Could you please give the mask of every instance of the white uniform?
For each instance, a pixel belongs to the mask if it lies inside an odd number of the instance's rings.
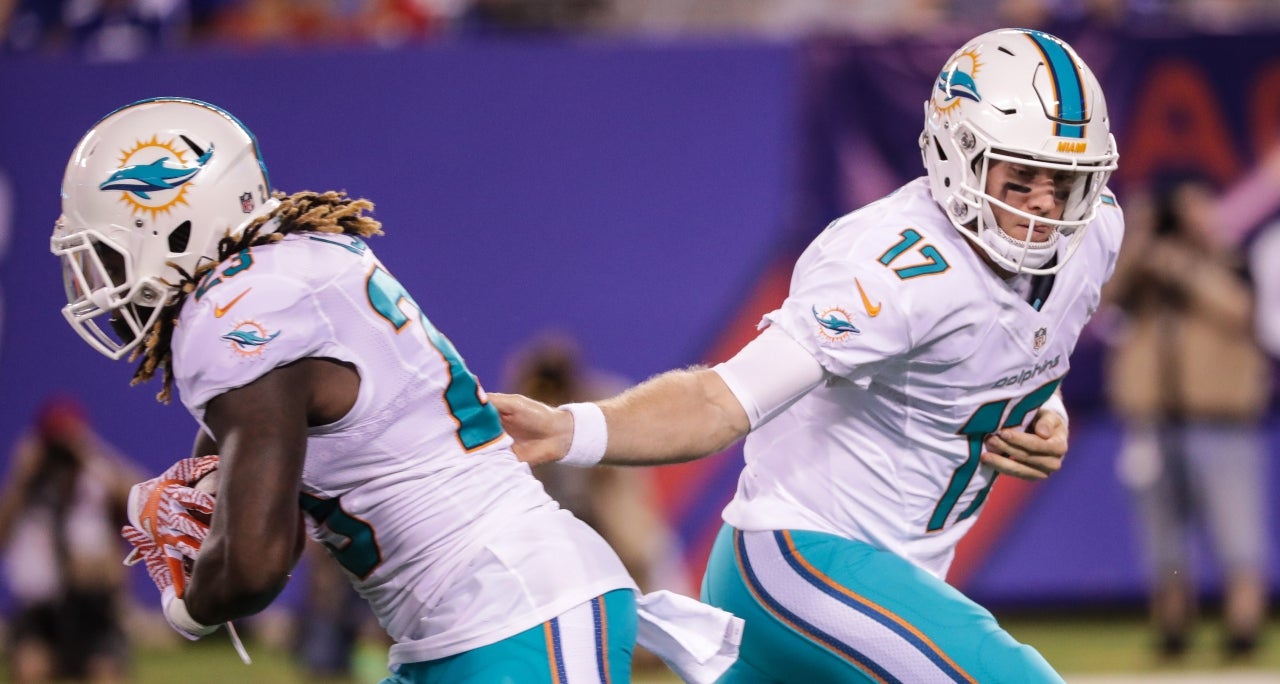
[[[511,442],[462,359],[360,239],[343,235],[302,232],[229,258],[204,279],[183,308],[173,341],[175,378],[184,404],[200,422],[210,399],[254,380],[275,368],[304,358],[323,357],[351,364],[360,375],[359,396],[351,412],[337,423],[309,430],[302,481],[303,507],[321,523],[310,530],[341,562],[396,644],[391,649],[391,665],[433,660],[495,642],[543,622],[610,590],[636,587],[615,554],[595,532],[558,506],[508,448]]]
[[[985,436],[1003,427],[1027,424],[1069,369],[1069,357],[1088,318],[1098,306],[1101,288],[1114,268],[1123,232],[1122,215],[1108,195],[1078,251],[1056,276],[1050,291],[1042,277],[1022,284],[1033,290],[1030,301],[986,266],[966,239],[951,225],[930,194],[928,180],[922,177],[883,199],[836,221],[807,248],[795,267],[789,296],[780,308],[766,315],[762,324],[776,326],[803,346],[830,375],[827,381],[751,433],[745,443],[746,466],[724,518],[731,526],[748,531],[787,529],[814,530],[864,542],[899,555],[942,579],[958,542],[976,520],[996,473],[978,462]]]

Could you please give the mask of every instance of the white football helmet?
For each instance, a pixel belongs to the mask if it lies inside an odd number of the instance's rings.
[[[1035,30],[1003,29],[979,35],[951,55],[934,84],[932,97],[925,102],[925,127],[919,141],[933,197],[957,229],[986,252],[1001,267],[1015,273],[1047,274],[1057,272],[1076,251],[1101,199],[1101,194],[1118,158],[1102,90],[1094,75],[1069,45],[1054,36]],[[1061,221],[1033,215],[1000,201],[986,193],[987,174],[992,161],[1007,161],[1071,174],[1071,187]],[[1031,229],[1024,239],[1012,237],[997,226],[992,205],[1029,219],[1032,227],[1046,224],[1055,227],[1048,241],[1033,242]]]
[[[51,251],[62,258],[64,284],[68,302],[62,311],[69,323],[90,345],[113,360],[123,357],[138,345],[165,305],[177,294],[182,271],[192,275],[197,267],[216,258],[217,244],[224,236],[240,234],[251,221],[275,209],[280,203],[271,197],[271,186],[254,135],[229,113],[208,103],[184,98],[160,98],[141,101],[116,110],[97,123],[81,140],[67,164],[62,186],[62,210],[51,239]]]

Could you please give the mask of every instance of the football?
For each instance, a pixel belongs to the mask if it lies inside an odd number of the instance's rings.
[[[191,485],[193,489],[206,493],[216,498],[218,483],[218,470],[215,468],[202,476]],[[206,525],[210,525],[212,516],[199,511],[192,510],[188,507],[188,511],[192,517]],[[194,564],[191,559],[184,558],[182,562],[184,570],[189,575],[192,571]]]
[[[218,470],[214,468],[193,483],[192,488],[209,494],[216,497],[218,484]]]
[[[192,488],[216,498],[218,487],[218,470],[215,468],[201,477],[192,484]],[[206,525],[211,524],[211,515],[207,515],[197,511],[191,511],[193,517]]]

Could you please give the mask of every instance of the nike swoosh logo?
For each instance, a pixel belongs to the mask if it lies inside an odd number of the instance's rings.
[[[232,299],[223,306],[219,306],[215,304],[213,313],[215,318],[221,318],[253,288],[250,287]]]
[[[865,310],[870,317],[876,317],[880,312],[881,308],[881,304],[878,303],[874,305],[871,302],[857,278],[855,276],[855,282]]]

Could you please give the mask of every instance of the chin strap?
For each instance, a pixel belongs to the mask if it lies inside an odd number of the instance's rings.
[[[998,225],[988,202],[984,201],[978,227],[979,241],[990,250],[1009,263],[1001,263],[999,259],[995,260],[1002,266],[1020,272],[1027,268],[1038,269],[1046,265],[1057,253],[1057,248],[1061,235],[1056,229],[1045,242],[1039,243],[1016,239],[1010,236]],[[1033,219],[1028,229],[1028,236],[1035,226]]]
[[[245,665],[251,665],[252,661],[232,622],[228,621],[225,625],[232,644],[240,658]]]

